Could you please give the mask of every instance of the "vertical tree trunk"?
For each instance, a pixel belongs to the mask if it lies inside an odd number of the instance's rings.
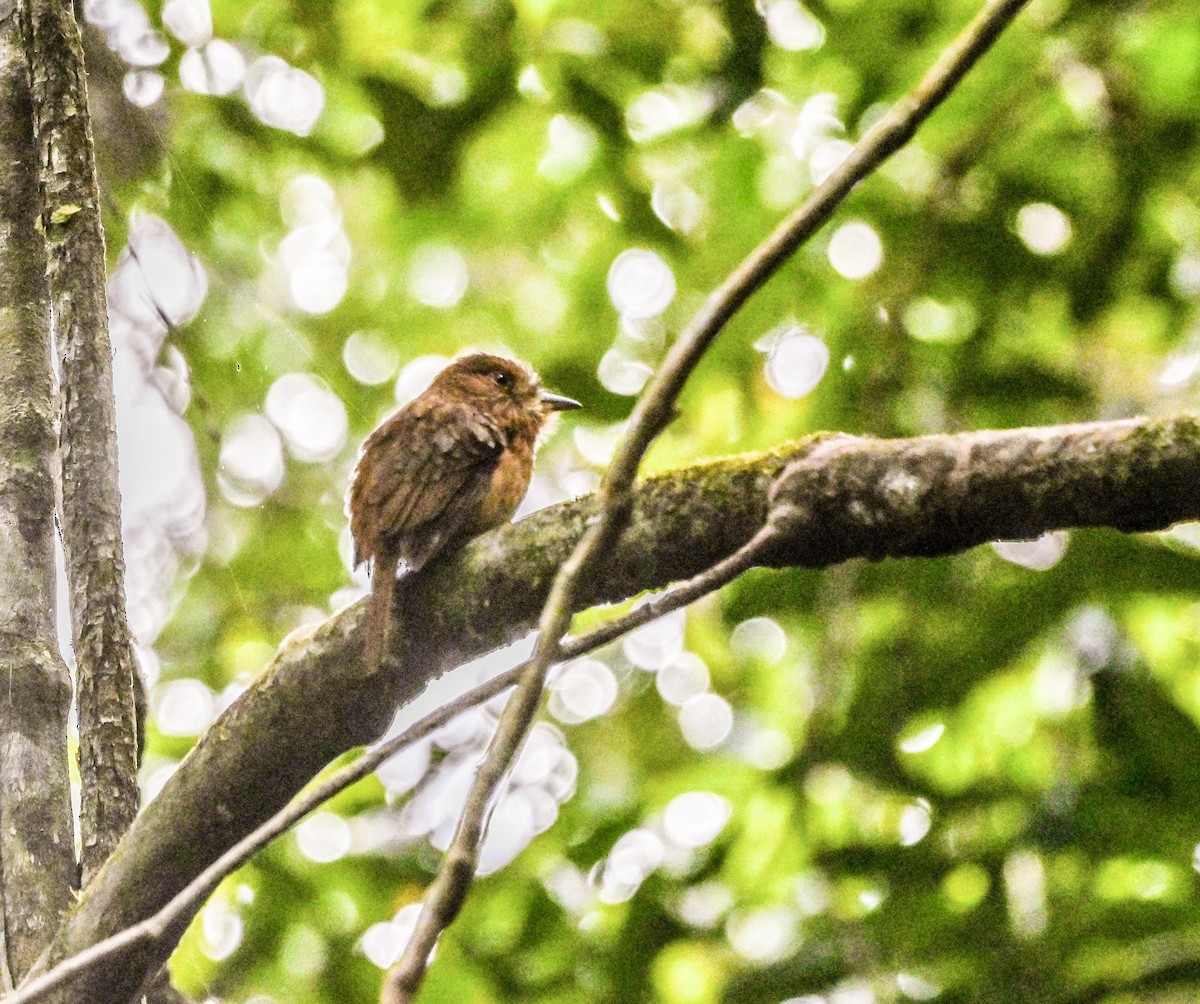
[[[76,870],[66,750],[71,681],[58,653],[55,635],[53,537],[55,442],[48,299],[43,238],[35,226],[40,211],[26,48],[19,18],[0,18],[0,246],[0,482],[0,907],[3,911],[4,965],[9,978],[20,979],[43,950],[69,903]]]
[[[111,356],[105,293],[106,265],[80,34],[70,0],[18,0],[18,9],[28,26],[28,56],[48,274],[61,385],[62,526],[76,660],[80,744],[82,867],[84,884],[107,858],[133,818],[138,808],[136,700],[137,673],[125,611],[124,568]]]

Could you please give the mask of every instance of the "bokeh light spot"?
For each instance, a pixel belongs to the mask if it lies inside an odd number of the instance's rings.
[[[788,106],[787,99],[777,91],[769,88],[763,88],[744,101],[733,112],[731,120],[735,129],[743,135],[750,136],[762,131],[778,120],[781,114]]]
[[[995,541],[992,546],[996,553],[1006,561],[1036,571],[1046,571],[1058,563],[1065,553],[1069,539],[1067,531],[1050,531],[1033,540],[1023,541]]]
[[[730,652],[739,661],[758,661],[768,665],[774,665],[782,659],[787,649],[787,635],[779,624],[770,617],[761,616],[747,619],[736,626],[730,636]]]
[[[347,339],[343,347],[343,361],[347,370],[357,381],[366,385],[377,385],[385,382],[396,374],[400,357],[399,349],[383,332],[375,330],[354,331]]]
[[[352,251],[342,225],[342,218],[334,191],[324,179],[312,174],[298,174],[284,187],[280,200],[281,213],[291,229],[280,244],[280,259],[287,272],[292,301],[301,309],[312,314],[326,314],[340,303],[348,288],[348,269]]]
[[[693,697],[707,691],[710,679],[708,668],[703,659],[694,653],[684,651],[676,659],[658,670],[655,681],[658,692],[665,701],[676,706],[681,706]]]
[[[631,101],[626,110],[626,125],[630,136],[635,142],[645,143],[696,123],[713,108],[714,100],[713,93],[705,88],[668,84],[640,94]]]
[[[602,386],[611,393],[626,396],[633,396],[640,392],[654,371],[645,363],[627,356],[617,349],[610,349],[602,357],[598,367],[597,374]]]
[[[687,925],[701,929],[712,929],[734,904],[734,895],[728,886],[718,880],[711,880],[687,888],[680,895],[675,905],[675,912]]]
[[[253,113],[265,124],[303,136],[310,134],[324,106],[324,90],[316,79],[303,71],[290,66],[280,58],[273,56],[262,56],[247,69],[244,86]]]
[[[664,833],[671,842],[682,848],[693,849],[707,845],[716,839],[731,817],[733,808],[726,799],[712,792],[704,791],[691,791],[676,796],[665,807],[662,822]]]
[[[160,685],[155,692],[154,707],[155,721],[160,731],[167,735],[182,736],[195,736],[204,730],[212,720],[215,708],[214,694],[202,681],[188,678],[169,681]]]
[[[243,921],[231,908],[228,904],[220,900],[212,900],[202,910],[200,919],[201,951],[212,961],[219,962],[229,958],[242,943],[244,931]]]
[[[800,325],[788,321],[756,342],[756,347],[765,352],[764,373],[767,382],[776,393],[787,399],[798,399],[812,392],[820,382],[828,368],[830,353],[825,342]]]
[[[945,725],[940,721],[924,728],[901,740],[898,745],[901,752],[912,754],[924,752],[932,748],[941,738],[945,731]]]
[[[1192,248],[1181,253],[1176,259],[1171,268],[1170,277],[1171,286],[1180,297],[1194,297],[1200,295],[1200,254]]]
[[[564,666],[554,679],[550,700],[550,710],[559,720],[569,724],[576,724],[604,714],[612,708],[618,693],[616,677],[607,665],[597,659],[585,658],[572,661]]]
[[[310,860],[320,863],[328,863],[339,859],[349,852],[351,844],[351,832],[347,821],[335,813],[329,812],[317,812],[303,821],[296,827],[295,834],[297,845],[302,853]]]
[[[196,93],[210,95],[225,95],[233,92],[243,83],[246,73],[245,62],[240,50],[222,39],[213,39],[199,48],[189,48],[181,58],[179,68],[180,80],[184,87]]]
[[[1045,256],[1055,255],[1062,251],[1070,240],[1072,235],[1072,227],[1068,218],[1058,207],[1045,203],[1033,203],[1022,206],[1017,215],[1017,232],[1019,237],[1029,250],[1038,255]]]
[[[195,470],[194,442],[189,427],[181,418],[163,408],[161,402],[124,406],[118,400],[117,427],[121,456],[119,478],[122,498],[125,510],[141,510],[170,505],[193,486]]]
[[[138,107],[147,108],[159,101],[164,91],[165,79],[162,74],[154,70],[135,70],[126,73],[123,79],[123,92],[127,100]]]
[[[705,209],[703,199],[693,188],[677,180],[664,180],[656,183],[651,196],[651,206],[657,217],[669,228],[683,234],[690,234],[697,230],[703,220]]]
[[[188,251],[166,221],[152,214],[142,214],[135,217],[127,244],[107,285],[110,315],[116,313],[144,330],[165,333],[167,325],[182,325],[193,318],[207,295],[207,274],[197,258]]]
[[[212,34],[212,18],[208,0],[169,0],[163,7],[161,16],[165,28],[180,41],[189,46],[197,46],[202,45],[209,40]]]
[[[639,885],[664,859],[665,851],[661,838],[650,830],[638,827],[622,835],[614,845],[605,862],[606,879],[613,879],[620,884]]]
[[[898,832],[901,845],[906,847],[914,845],[924,839],[931,827],[932,821],[930,809],[927,803],[919,802],[905,807],[901,812],[898,827]]]
[[[398,959],[411,938],[421,911],[421,903],[410,903],[401,908],[391,920],[374,924],[364,932],[361,942],[364,955],[371,963],[382,969],[387,969]]]
[[[673,301],[676,289],[674,274],[660,255],[649,249],[629,249],[618,255],[610,267],[607,279],[607,287],[610,298],[619,314],[632,319],[644,319],[657,316]]]
[[[227,500],[236,505],[246,507],[257,505],[278,488],[282,482],[284,473],[284,461],[282,441],[276,428],[262,415],[246,415],[234,419],[225,430],[219,456],[218,483]]]
[[[467,291],[469,279],[466,259],[458,250],[447,245],[427,244],[417,249],[411,258],[407,279],[407,288],[413,298],[424,305],[440,309],[447,309],[458,304]]]
[[[869,224],[861,221],[851,221],[839,227],[831,239],[828,250],[828,257],[833,269],[846,278],[856,280],[866,278],[875,272],[882,262],[883,250],[879,236]]]
[[[685,741],[696,750],[712,749],[725,741],[731,731],[733,723],[733,710],[725,699],[713,693],[702,693],[686,701],[679,710],[679,722]]]
[[[902,318],[903,325],[908,334],[919,341],[955,344],[965,341],[975,329],[976,319],[974,309],[966,302],[943,303],[928,296],[913,300],[905,309]]]
[[[738,954],[748,961],[762,965],[780,961],[793,953],[799,940],[797,920],[794,910],[784,906],[772,906],[732,915],[726,925],[726,933],[731,945]]]
[[[282,434],[290,452],[299,460],[309,462],[323,462],[333,457],[345,443],[348,431],[348,422],[345,406],[339,398],[310,375],[303,373],[289,373],[278,378],[267,393],[266,414]]]
[[[403,794],[413,789],[427,774],[432,760],[432,746],[429,741],[416,742],[402,750],[379,766],[374,773],[388,791],[393,794]]]
[[[968,863],[955,868],[946,875],[941,884],[941,892],[947,906],[956,913],[966,912],[977,906],[987,894],[991,886],[991,882],[988,872],[978,864]]]
[[[665,615],[629,633],[622,642],[623,654],[635,668],[651,671],[657,671],[677,660],[683,651],[686,611],[678,610]]]
[[[771,40],[781,48],[790,51],[799,51],[817,48],[823,44],[825,37],[824,29],[820,22],[796,0],[768,0],[765,12],[766,27]]]
[[[942,992],[942,988],[937,984],[916,975],[904,972],[896,974],[896,983],[902,994],[912,1000],[926,1001],[936,999]]]
[[[327,313],[340,303],[348,289],[348,276],[338,255],[331,253],[311,253],[306,255],[290,269],[289,288],[292,299],[296,306],[308,313],[316,315]]]
[[[558,114],[551,118],[547,130],[547,150],[538,166],[538,172],[544,177],[558,184],[568,183],[586,170],[594,159],[599,147],[599,141],[595,130],[584,120],[572,115]]]

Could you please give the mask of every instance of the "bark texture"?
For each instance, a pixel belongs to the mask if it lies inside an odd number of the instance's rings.
[[[944,555],[997,538],[1030,537],[1050,529],[1096,526],[1145,531],[1200,517],[1200,421],[1187,417],[1163,421],[1144,420],[886,441],[838,436],[815,436],[770,452],[721,460],[653,477],[636,487],[632,519],[598,575],[582,586],[581,606],[617,600],[698,573],[743,545],[779,506],[786,510],[786,540],[769,558],[769,565],[819,567],[854,558]],[[596,512],[593,497],[557,505],[479,539],[467,548],[396,584],[388,670],[368,676],[361,661],[365,603],[345,609],[309,633],[289,638],[260,679],[214,723],[85,892],[54,945],[53,959],[64,958],[150,915],[226,848],[271,815],[331,759],[380,735],[397,705],[414,697],[434,675],[524,634],[536,622],[550,582]],[[150,947],[137,948],[97,970],[59,1001],[125,1002],[170,953],[179,930]]]
[[[60,428],[62,495],[61,523],[71,603],[80,741],[82,870],[85,883],[111,852],[138,808],[136,699],[137,673],[126,616],[112,367],[105,294],[105,250],[100,218],[81,40],[70,0],[18,0],[18,9],[28,27],[35,137],[39,160],[43,228],[49,260],[48,272],[62,392]]]
[[[71,900],[75,863],[66,745],[70,695],[69,674],[58,653],[55,632],[55,575],[53,554],[55,459],[54,408],[49,340],[49,313],[43,241],[35,226],[39,209],[27,62],[20,20],[11,16],[0,18],[0,193],[0,357],[5,363],[0,369],[0,777],[0,913],[3,919],[1,968],[17,980],[28,971],[52,937]]]

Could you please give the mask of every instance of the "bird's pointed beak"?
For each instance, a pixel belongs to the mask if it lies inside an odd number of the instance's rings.
[[[552,411],[562,411],[579,409],[583,406],[576,400],[563,396],[548,392],[543,390],[540,394],[540,402]]]

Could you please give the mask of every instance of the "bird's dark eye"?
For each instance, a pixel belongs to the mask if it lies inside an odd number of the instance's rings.
[[[508,385],[510,381],[510,374],[504,371],[497,371],[493,373],[493,379],[497,385],[504,387]]]

